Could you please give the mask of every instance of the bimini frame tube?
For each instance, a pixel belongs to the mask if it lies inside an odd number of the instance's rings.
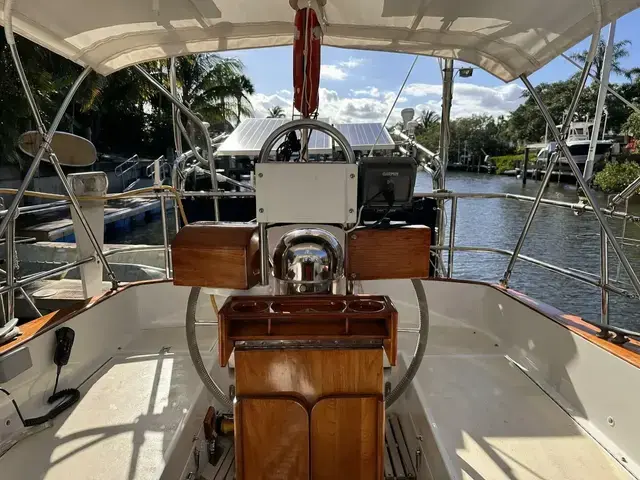
[[[524,74],[521,79],[537,104],[549,127],[549,129],[568,163],[579,185],[590,203],[604,233],[608,239],[616,254],[627,274],[637,294],[640,295],[640,281],[637,276],[627,258],[599,206],[597,201],[589,188],[566,143],[562,135],[555,125],[552,116],[536,90]]]
[[[13,220],[19,205],[29,184],[33,178],[45,153],[49,152],[49,159],[57,174],[66,192],[73,207],[76,211],[83,227],[87,233],[99,260],[105,269],[113,287],[117,289],[117,279],[107,260],[104,256],[99,244],[84,215],[77,199],[65,175],[55,154],[51,148],[51,141],[73,97],[81,84],[91,71],[88,66],[82,72],[69,90],[48,131],[42,136],[43,140],[38,151],[35,156],[30,167],[11,204],[7,210],[7,214],[0,223],[0,236],[6,233],[9,223]],[[28,82],[23,84],[25,92],[31,92]],[[39,130],[44,130],[44,125],[38,122]],[[22,65],[18,62],[16,68],[21,69]],[[38,115],[36,121],[41,120]]]
[[[583,177],[589,181],[593,174],[593,170],[599,137],[600,135],[601,122],[604,110],[612,63],[615,41],[616,21],[614,20],[609,26],[608,40],[606,44],[600,81],[596,106],[587,159],[585,163]],[[606,119],[603,128],[603,140],[606,128]]]
[[[7,257],[8,316],[5,323],[0,326],[0,341],[8,339],[18,333],[15,327],[14,310],[14,306],[16,282],[14,276],[15,265],[13,252],[15,240],[15,220],[19,211],[19,205],[26,191],[29,184],[33,178],[45,153],[49,153],[49,159],[60,179],[96,252],[97,257],[102,263],[112,283],[113,288],[117,288],[118,284],[115,275],[103,254],[98,242],[86,219],[61,167],[57,158],[51,147],[51,141],[73,97],[81,84],[91,71],[90,67],[85,68],[74,82],[62,103],[48,131],[46,129],[31,89],[18,52],[12,27],[12,12],[13,0],[6,0],[3,11],[5,23],[4,27],[5,37],[9,46],[15,66],[36,123],[37,128],[42,140],[39,148],[33,160],[4,217],[0,223],[0,237],[5,234],[7,251],[11,253]]]
[[[540,186],[533,204],[527,217],[522,231],[517,242],[503,277],[500,282],[503,286],[507,287],[512,273],[523,245],[541,201],[543,195],[550,180],[553,169],[561,154],[557,151],[551,154],[551,158],[547,165],[547,170]],[[600,36],[601,21],[598,26],[594,31],[587,58],[584,66],[575,92],[568,110],[568,114],[564,122],[560,136],[562,139],[566,138],[571,122],[571,120],[576,110],[581,94],[584,89],[595,55]],[[531,85],[523,75],[521,78],[526,85]],[[601,12],[596,8],[597,17],[601,19]],[[536,91],[535,97],[539,98]],[[557,130],[554,123],[553,128]]]
[[[183,153],[182,140],[181,134],[178,130],[176,119],[178,114],[177,106],[172,102],[172,115],[173,123],[174,141],[175,145],[176,155],[179,156]],[[171,56],[170,63],[170,68],[169,72],[170,78],[170,91],[172,95],[178,98],[177,85],[176,62],[176,58]]]
[[[212,187],[213,192],[218,192],[218,186],[215,165],[215,159],[211,139],[207,128],[201,120],[186,106],[175,96],[167,90],[164,86],[142,67],[138,65],[132,66],[155,87],[183,113],[199,127],[205,137],[207,152],[207,157],[209,165]],[[219,210],[218,199],[214,197],[215,220],[219,222]]]
[[[182,139],[181,134],[178,129],[177,122],[179,113],[176,105],[172,103],[172,118],[174,139],[176,155],[177,159],[183,154]],[[170,88],[171,94],[178,98],[177,86],[176,63],[176,58],[172,57],[170,60]],[[175,215],[175,224],[176,234],[180,229],[180,219],[178,215]],[[173,200],[174,208],[174,212],[177,212],[177,200]],[[175,188],[178,188],[178,184],[173,184],[173,180],[171,185]],[[177,177],[172,174],[172,179]]]

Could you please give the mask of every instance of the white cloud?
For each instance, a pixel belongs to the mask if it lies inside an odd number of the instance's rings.
[[[279,106],[283,108],[285,116],[289,117],[292,106],[293,99],[289,91],[289,95],[280,95],[285,91],[281,90],[277,94],[269,95],[258,93],[251,96],[250,100],[253,107],[255,117],[266,117],[269,109],[275,106]]]
[[[340,66],[350,69],[356,68],[364,63],[364,59],[360,58],[358,58],[350,57],[349,60],[340,62],[339,63]]]
[[[339,81],[344,80],[349,76],[348,70],[356,68],[364,63],[364,59],[351,57],[346,61],[342,61],[337,64],[325,64],[321,65],[320,77],[329,80],[335,80]]]
[[[338,66],[334,65],[325,65],[321,65],[320,76],[321,78],[331,80],[342,80],[346,79],[348,75],[346,71]]]
[[[523,102],[522,93],[524,89],[516,84],[509,84],[490,87],[467,83],[456,83],[453,89],[452,117],[469,116],[473,114],[487,114],[495,116],[507,114],[515,109]],[[438,84],[432,84],[414,83],[407,86],[404,90],[404,94],[415,97],[426,97],[425,101],[417,108],[427,108],[439,112],[441,108],[442,87]]]
[[[348,97],[340,96],[336,90],[320,88],[319,116],[335,122],[383,122],[397,94],[393,91],[381,91],[374,87],[367,87],[363,89],[351,90]],[[452,118],[468,116],[475,114],[504,115],[515,109],[523,100],[521,96],[522,88],[517,85],[503,85],[492,87],[464,83],[454,84],[454,98],[452,110]],[[411,84],[406,87],[393,110],[387,125],[393,125],[401,120],[400,111],[407,106],[415,107],[417,113],[423,110],[435,110],[439,115],[441,108],[441,85]],[[270,95],[258,93],[251,98],[256,117],[265,117],[269,108],[277,105],[282,107],[289,116],[291,109],[292,96],[281,90],[276,94]]]
[[[432,84],[414,83],[406,86],[403,92],[408,95],[420,97],[420,96],[435,95],[441,95],[442,91],[442,86],[440,85]]]
[[[364,89],[355,90],[351,90],[352,94],[356,95],[357,96],[368,96],[372,97],[377,98],[380,96],[380,92],[378,88],[369,86]]]

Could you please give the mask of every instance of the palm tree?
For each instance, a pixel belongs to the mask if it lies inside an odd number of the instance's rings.
[[[615,43],[614,42],[611,66],[611,73],[612,73],[630,78],[634,71],[623,68],[620,63],[621,59],[629,56],[629,52],[628,48],[631,44],[631,40],[623,40]],[[603,67],[606,47],[606,43],[604,39],[600,37],[590,72],[600,80]],[[588,56],[588,50],[575,53],[570,55],[570,58],[584,64]]]
[[[285,116],[284,110],[279,106],[274,106],[268,110],[268,113],[267,118],[284,118]]]
[[[233,59],[225,59],[213,54],[207,54],[179,58],[175,69],[181,86],[182,100],[189,108],[211,124],[222,122],[226,122],[226,118],[231,114],[225,100],[231,95],[228,85],[231,73],[235,74],[240,65]]]
[[[256,92],[252,83],[242,72],[243,65],[239,60],[231,58],[223,58],[213,53],[179,58],[176,71],[182,94],[182,101],[202,118],[212,124],[223,123],[226,129],[229,125],[229,119],[235,119],[238,124],[241,117],[252,114],[252,110],[249,96]]]
[[[628,77],[631,79],[640,79],[640,67],[635,67],[628,70]]]
[[[431,125],[438,123],[440,119],[439,115],[435,112],[431,110],[422,110],[422,111],[417,121],[427,130]]]
[[[252,115],[253,111],[249,97],[255,93],[255,89],[253,84],[249,78],[243,74],[240,73],[231,77],[230,91],[235,100],[236,106],[236,116],[237,126],[240,122],[242,116],[248,116]]]

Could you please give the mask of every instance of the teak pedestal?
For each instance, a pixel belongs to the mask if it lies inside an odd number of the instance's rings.
[[[395,364],[396,350],[397,312],[387,296],[312,296],[230,297],[219,312],[219,351],[221,364],[225,365],[235,346],[236,387],[235,423],[236,474],[237,480],[278,479],[295,480],[350,479],[377,480],[383,478],[384,441],[383,358],[386,351],[391,364]]]

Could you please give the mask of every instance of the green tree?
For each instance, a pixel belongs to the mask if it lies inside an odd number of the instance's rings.
[[[59,128],[91,139],[100,153],[111,152],[127,155],[135,153],[149,156],[164,153],[173,143],[170,103],[133,69],[124,69],[106,77],[93,73],[82,83],[63,119]],[[238,121],[242,116],[251,114],[250,96],[254,93],[253,83],[243,73],[243,64],[237,60],[206,54],[179,58],[177,63],[178,83],[184,101],[204,120],[213,125],[231,128],[229,121]],[[72,83],[81,71],[81,67],[19,36],[17,43],[24,68],[45,124],[49,124]],[[0,68],[3,73],[0,77],[0,161],[19,161],[21,157],[16,149],[18,137],[22,132],[35,129],[35,125],[2,30],[0,27]],[[161,60],[143,65],[149,72],[168,86],[169,61]],[[194,127],[185,122],[191,131]]]
[[[502,155],[509,153],[513,150],[511,143],[507,140],[506,131],[507,126],[506,121],[503,117],[497,119],[489,115],[479,115],[475,114],[470,117],[466,117],[453,120],[450,125],[451,139],[449,149],[449,158],[458,160],[461,155],[465,152],[471,157],[472,162],[483,160],[486,154],[493,155]]]
[[[640,139],[640,113],[634,112],[629,117],[623,126],[623,130],[628,133],[636,139]]]
[[[508,135],[510,140],[521,145],[528,142],[539,142],[543,140],[545,133],[545,122],[535,102],[526,91],[523,95],[527,100],[513,111],[508,120]],[[577,85],[577,79],[573,78],[569,80],[551,83],[543,83],[535,87],[549,109],[556,125],[560,125],[564,119]],[[606,129],[618,132],[630,113],[629,108],[610,94],[605,98],[605,106],[608,113]],[[573,120],[593,119],[598,95],[598,84],[594,82],[584,89]],[[640,81],[618,85],[611,83],[611,87],[627,99],[631,101],[640,98]],[[547,139],[551,140],[550,132]]]
[[[640,165],[632,161],[627,161],[623,162],[611,162],[606,164],[603,170],[596,174],[594,180],[594,184],[606,193],[618,193],[622,191],[636,179],[640,176]]]
[[[279,106],[274,106],[268,110],[268,113],[267,118],[284,118],[285,116],[284,110]]]
[[[236,115],[230,100],[234,94],[230,85],[232,78],[238,74],[243,65],[237,60],[225,58],[212,54],[182,57],[177,60],[176,72],[181,89],[182,101],[204,120],[212,124],[222,124],[224,129],[227,130],[227,119],[232,118]],[[193,127],[189,121],[190,134],[193,134]]]
[[[440,121],[435,121],[426,125],[426,127],[421,124],[417,126],[415,134],[417,141],[424,146],[430,150],[434,152],[438,152],[439,145],[440,131]]]
[[[252,111],[249,96],[255,91],[252,82],[242,73],[243,65],[238,59],[223,58],[216,55],[208,54],[209,66],[201,70],[192,85],[193,90],[191,105],[194,111],[200,114],[211,123],[221,120],[226,125],[230,126],[229,122],[234,120],[237,125],[243,115],[251,115]]]
[[[18,136],[25,131],[35,129],[35,123],[14,65],[8,44],[5,39],[4,30],[0,28],[0,74],[0,162],[7,162],[16,163],[21,159],[16,150]],[[56,88],[59,88],[50,72],[39,66],[48,63],[48,52],[21,37],[17,37],[17,46],[32,89],[38,97],[37,102],[45,122],[49,121],[56,95]]]

